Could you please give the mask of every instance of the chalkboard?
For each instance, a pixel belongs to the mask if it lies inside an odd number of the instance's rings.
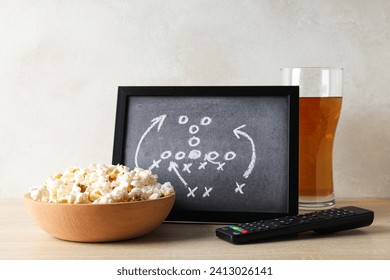
[[[147,169],[158,175],[160,182],[170,181],[176,190],[176,201],[168,220],[175,221],[220,222],[241,222],[257,219],[297,214],[298,205],[297,199],[298,147],[298,87],[290,86],[264,86],[238,87],[119,87],[117,108],[113,162],[124,164],[130,168],[138,166]]]

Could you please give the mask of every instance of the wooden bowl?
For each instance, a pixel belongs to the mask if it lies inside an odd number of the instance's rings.
[[[31,199],[29,194],[25,194],[24,199],[25,205],[30,215],[38,226],[50,235],[63,240],[82,242],[106,242],[124,240],[138,237],[146,234],[157,228],[164,220],[168,215],[173,206],[175,199],[175,194],[154,200],[106,204],[58,204],[35,201]]]

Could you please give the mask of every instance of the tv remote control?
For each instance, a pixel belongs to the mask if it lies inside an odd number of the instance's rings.
[[[220,238],[232,243],[236,244],[252,242],[309,231],[314,231],[318,233],[329,233],[356,228],[368,226],[374,221],[374,215],[373,211],[353,206],[347,207],[337,208],[313,212],[299,215],[258,221],[249,223],[245,223],[223,227],[216,229],[216,235]]]

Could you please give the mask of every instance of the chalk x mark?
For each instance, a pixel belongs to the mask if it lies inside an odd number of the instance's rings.
[[[152,124],[150,126],[144,133],[141,137],[138,143],[135,154],[135,163],[136,167],[139,167],[138,162],[138,154],[142,143],[147,134],[157,125],[157,131],[159,132],[164,121],[167,115],[165,114],[162,115],[151,120]]]
[[[205,187],[205,189],[204,187],[205,191],[203,195],[203,197],[207,197],[205,196],[210,197],[210,193],[213,188],[211,187],[209,188]]]
[[[200,170],[201,169],[205,169],[205,167],[207,164],[207,162],[203,162],[202,164],[201,162],[198,169]]]
[[[183,171],[184,172],[185,171],[189,173],[191,173],[190,168],[192,165],[192,163],[187,163],[189,164],[184,163],[183,166],[182,172]]]
[[[188,141],[188,143],[191,147],[195,147],[199,145],[200,143],[200,138],[195,136],[191,137]]]
[[[235,190],[236,193],[240,192],[242,195],[243,193],[242,189],[245,185],[245,183],[241,184],[240,185],[237,181],[236,184],[237,188]]]
[[[153,160],[153,164],[147,169],[151,170],[155,168],[159,168],[159,165],[162,160],[160,158],[159,160],[155,161],[157,160]]]
[[[199,187],[194,187],[196,188],[192,189],[188,187],[189,193],[188,192],[187,197],[191,197],[189,196],[195,197],[195,192],[198,188]]]
[[[223,167],[225,164],[226,163],[219,163],[218,161],[218,165],[217,170],[219,170],[223,171],[224,170]]]
[[[219,157],[219,153],[215,152],[210,152],[204,156],[204,160],[209,162],[215,165],[218,165],[217,170],[223,171],[224,170],[223,167],[225,164],[226,163],[223,163],[215,161],[214,160]]]
[[[254,168],[256,160],[256,151],[254,142],[252,138],[246,133],[240,130],[241,129],[247,126],[246,125],[246,124],[243,125],[233,130],[234,133],[237,138],[240,139],[240,135],[246,138],[250,141],[252,148],[252,154],[250,163],[248,167],[248,168],[243,175],[244,178],[248,178]]]

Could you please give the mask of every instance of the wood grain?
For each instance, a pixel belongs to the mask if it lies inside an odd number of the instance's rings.
[[[318,235],[307,233],[294,238],[262,243],[235,246],[216,238],[214,230],[221,225],[188,224],[163,224],[156,230],[149,234],[139,238],[120,242],[102,243],[79,243],[60,240],[50,236],[39,228],[28,215],[22,200],[0,200],[0,259],[85,259],[89,260],[100,259],[219,259],[294,259],[298,260],[305,259],[364,259],[390,259],[390,199],[360,199],[338,201],[337,207],[353,205],[371,209],[375,212],[375,219],[373,224],[369,227],[341,232],[330,235]]]
[[[57,238],[70,241],[87,242],[104,242],[125,240],[138,237],[149,233],[158,227],[165,220],[173,206],[175,199],[175,195],[160,198],[152,200],[105,204],[58,204],[35,201],[30,198],[29,194],[24,195],[24,201],[28,212],[38,226],[50,235]]]

